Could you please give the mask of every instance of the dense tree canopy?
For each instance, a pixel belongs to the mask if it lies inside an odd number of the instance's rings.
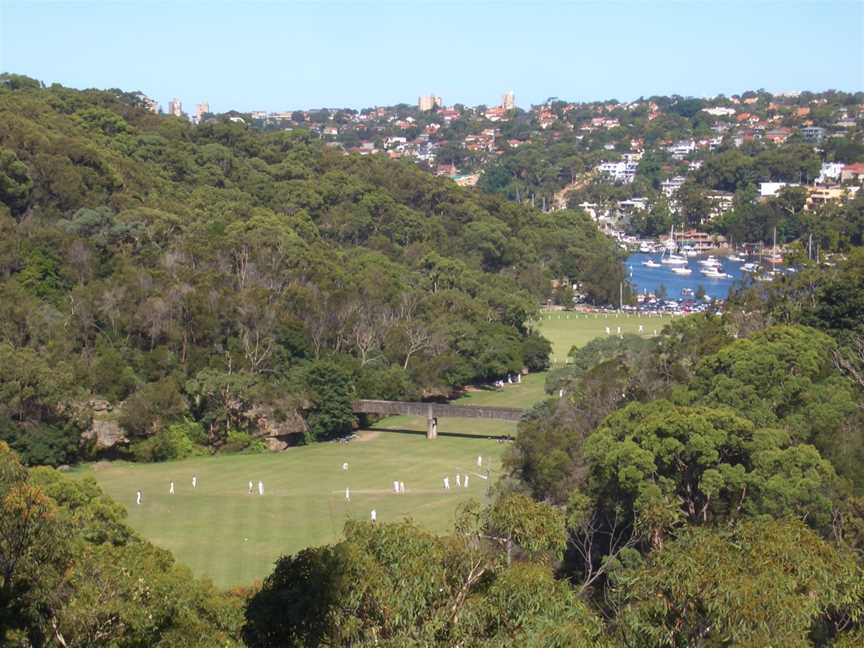
[[[528,326],[541,300],[553,297],[553,279],[579,283],[592,300],[609,302],[623,276],[617,250],[579,210],[547,214],[432,177],[406,163],[344,154],[323,146],[307,132],[257,132],[240,123],[212,119],[199,126],[145,112],[137,94],[70,90],[7,74],[0,85],[0,643],[21,648],[59,645],[128,648],[148,646],[579,646],[860,645],[864,633],[864,257],[858,249],[828,268],[802,259],[797,273],[737,291],[724,311],[677,319],[654,338],[610,337],[570,351],[568,365],[547,375],[547,398],[523,417],[490,502],[463,504],[450,534],[434,535],[405,520],[390,524],[349,521],[339,542],[279,558],[267,580],[244,591],[222,593],[137,535],[124,521],[125,512],[89,478],[46,467],[98,453],[104,431],[124,437],[122,455],[159,462],[206,452],[260,449],[259,425],[282,425],[298,442],[341,435],[353,427],[352,399],[439,397],[466,383],[548,366],[549,345]],[[737,191],[736,205],[725,227],[754,231],[770,222],[793,237],[812,229],[843,250],[860,244],[861,198],[849,202],[836,219],[817,224],[803,212],[801,193],[791,189],[754,208],[747,192],[762,178],[794,180],[815,170],[813,150],[791,139],[787,146],[725,148],[703,165],[684,194],[695,216],[711,188]],[[625,149],[607,130],[585,133],[586,147],[575,156],[564,128],[551,129],[553,147],[515,146],[483,181],[492,192],[543,195],[582,174],[593,152]],[[700,99],[652,98],[662,114],[612,109],[624,137],[641,134],[650,144],[709,129]],[[665,160],[649,158],[645,164],[654,190]],[[522,137],[529,117],[518,113],[506,135]],[[560,121],[586,117],[549,102]],[[831,156],[857,156],[855,147],[830,145]],[[650,215],[654,228],[665,222],[662,210]],[[590,182],[585,193],[607,190]]]
[[[194,579],[188,569],[177,565],[169,553],[139,538],[124,522],[125,510],[104,495],[92,478],[74,481],[49,468],[38,468],[28,473],[8,446],[0,441],[0,587],[0,643],[21,648],[48,646],[237,646],[243,598],[219,592],[208,583]]]
[[[78,91],[6,78],[0,89],[0,390],[0,437],[11,443],[28,463],[67,463],[79,457],[79,438],[91,425],[88,401],[107,399],[135,457],[151,456],[150,448],[136,446],[187,416],[205,427],[204,444],[211,448],[227,447],[229,435],[255,434],[263,412],[273,421],[297,411],[307,418],[306,430],[283,431],[299,441],[344,433],[354,423],[345,403],[353,396],[403,398],[446,395],[466,383],[496,379],[508,372],[547,366],[549,349],[525,325],[552,290],[552,279],[583,282],[583,291],[600,303],[611,300],[624,276],[617,248],[581,212],[550,215],[460,187],[404,163],[344,154],[327,148],[308,132],[258,132],[236,121],[212,119],[198,126],[145,111],[138,95],[109,91]],[[84,449],[98,451],[99,439]]]
[[[777,635],[784,645],[854,645],[861,635],[862,541],[862,387],[861,318],[856,317],[862,287],[859,252],[833,269],[808,268],[774,285],[741,289],[723,314],[692,316],[673,322],[651,341],[632,337],[600,339],[570,353],[570,364],[549,374],[546,388],[554,397],[537,406],[520,423],[518,436],[505,462],[512,478],[505,486],[565,508],[569,539],[561,568],[578,590],[605,611],[622,645],[715,645],[719,642],[762,643]],[[793,560],[795,570],[772,565]]]

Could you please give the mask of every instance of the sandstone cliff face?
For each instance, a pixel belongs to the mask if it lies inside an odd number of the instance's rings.
[[[88,401],[87,406],[92,416],[90,428],[82,434],[82,442],[92,442],[96,451],[112,448],[119,444],[128,443],[128,439],[119,424],[116,416],[111,405],[108,401],[98,399]]]
[[[247,418],[251,421],[255,430],[254,434],[262,438],[271,451],[280,451],[298,443],[308,429],[305,421],[298,411],[294,410],[287,412],[277,412],[273,407],[258,404],[246,413]]]
[[[245,413],[254,435],[261,438],[271,451],[280,451],[299,444],[307,430],[307,425],[301,414],[295,409],[286,411],[278,410],[271,406],[258,404]],[[94,398],[81,406],[82,414],[89,417],[91,421],[89,428],[82,435],[81,443],[91,445],[93,451],[97,452],[107,450],[130,442],[119,422],[118,412],[108,401]]]

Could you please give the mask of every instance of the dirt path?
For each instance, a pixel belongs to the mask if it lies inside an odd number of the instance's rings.
[[[594,172],[592,171],[581,175],[575,180],[554,194],[552,202],[552,208],[557,210],[560,209],[565,209],[567,206],[567,194],[572,191],[584,188],[594,177]]]
[[[380,431],[365,430],[357,433],[357,442],[364,442],[373,440],[380,435]]]

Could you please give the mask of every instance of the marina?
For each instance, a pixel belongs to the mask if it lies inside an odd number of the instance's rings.
[[[691,299],[701,285],[707,297],[714,299],[726,299],[731,287],[749,276],[748,270],[758,270],[758,263],[753,262],[744,267],[741,257],[707,257],[664,255],[664,258],[676,258],[674,265],[658,260],[660,255],[640,251],[630,255],[626,261],[626,267],[633,287],[638,294],[657,293],[663,286],[669,299]]]

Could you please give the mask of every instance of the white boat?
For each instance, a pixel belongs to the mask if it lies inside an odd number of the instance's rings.
[[[731,255],[727,257],[728,261],[739,263],[744,261],[745,260],[741,257],[736,255]]]
[[[717,269],[711,268],[707,268],[700,271],[705,277],[715,279],[725,278],[729,278],[731,276]]]
[[[648,253],[652,252],[652,248],[650,244],[644,241],[640,244],[639,251],[643,253]]]
[[[669,238],[664,243],[666,250],[671,252],[677,248],[677,245],[675,241],[674,230],[674,224],[671,226]]]
[[[777,231],[776,233],[776,226],[773,231],[773,244],[772,251],[771,255],[767,258],[767,262],[773,265],[778,265],[783,263],[783,258],[779,251],[778,251],[776,239]]]
[[[673,267],[672,266],[671,271],[679,275],[689,275],[693,272],[690,268],[684,267]]]
[[[664,251],[664,254],[661,256],[660,263],[666,265],[672,265],[676,266],[683,265],[687,265],[687,259],[679,255],[673,254],[671,252],[667,255]]]
[[[774,276],[770,273],[767,273],[762,275],[758,275],[755,277],[756,281],[763,282],[769,282],[773,281]]]
[[[652,260],[654,259],[650,259],[648,260],[643,262],[643,266],[651,268],[660,268],[661,264],[656,261]]]
[[[703,266],[709,266],[718,267],[720,266],[720,262],[717,258],[712,255],[704,259],[699,260],[698,263]]]
[[[754,262],[749,262],[742,265],[741,269],[746,272],[756,272],[758,269],[758,264]]]
[[[687,265],[687,259],[678,255],[670,254],[670,255],[661,259],[661,264],[677,266]]]

